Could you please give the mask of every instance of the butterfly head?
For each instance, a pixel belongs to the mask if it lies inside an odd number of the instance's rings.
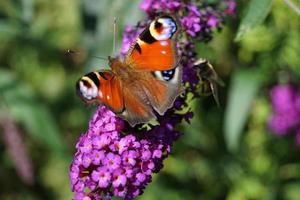
[[[114,62],[118,61],[118,59],[110,56],[108,56],[108,64],[111,66]]]
[[[149,29],[152,36],[157,40],[166,40],[172,37],[172,35],[176,32],[178,28],[174,19],[169,16],[162,16],[153,21],[150,25]]]

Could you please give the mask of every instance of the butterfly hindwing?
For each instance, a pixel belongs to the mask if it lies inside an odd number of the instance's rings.
[[[138,123],[148,122],[149,120],[154,119],[156,118],[152,110],[151,105],[141,85],[137,85],[132,85],[124,86],[124,91],[123,89],[124,95],[124,100],[125,108],[121,116],[127,120],[131,126],[133,126]]]
[[[145,92],[153,108],[161,115],[163,115],[167,109],[171,107],[176,98],[181,92],[182,68],[179,66],[173,69],[169,70],[161,71],[155,71],[150,74],[147,75],[151,77],[148,77],[143,80],[144,81],[140,81]],[[142,76],[146,78],[146,75]]]
[[[181,68],[179,66],[171,70],[163,71],[156,71],[152,73],[144,72],[140,72],[137,81],[133,80],[131,84],[127,84],[123,87],[124,101],[125,107],[124,112],[120,115],[128,120],[127,121],[132,125],[134,125],[137,123],[146,122],[152,119],[155,119],[156,117],[153,112],[153,108],[161,115],[163,115],[167,109],[171,107],[176,98],[181,92],[181,83],[182,73]]]

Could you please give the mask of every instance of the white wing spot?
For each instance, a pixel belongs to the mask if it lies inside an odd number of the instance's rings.
[[[89,100],[96,98],[98,94],[98,89],[95,84],[91,84],[93,85],[89,88],[84,85],[82,81],[79,82],[79,87],[81,95],[86,99]]]
[[[169,45],[169,42],[167,41],[160,41],[161,46],[165,46]]]
[[[102,91],[99,91],[99,97],[102,98],[103,98],[103,94]]]

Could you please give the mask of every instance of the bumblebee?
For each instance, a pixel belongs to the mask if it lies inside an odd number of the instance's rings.
[[[194,67],[195,67],[199,70],[200,84],[200,94],[204,96],[207,96],[212,94],[218,106],[220,105],[219,100],[218,89],[218,85],[224,86],[224,84],[222,80],[221,80],[216,72],[213,67],[208,60],[200,58],[195,62],[194,63]]]

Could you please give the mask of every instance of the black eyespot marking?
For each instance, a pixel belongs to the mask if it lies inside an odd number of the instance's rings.
[[[89,82],[83,79],[81,81],[85,87],[90,88],[91,86]],[[79,81],[78,84],[79,86]]]
[[[169,81],[174,77],[175,73],[175,69],[173,69],[169,70],[161,71],[161,74],[163,78],[165,81]]]
[[[106,80],[108,80],[106,76],[105,77],[105,73],[101,72],[98,72],[101,77]]]
[[[156,21],[154,25],[155,29],[158,29],[162,27],[162,23],[161,23],[157,21]]]
[[[140,46],[137,42],[134,47],[134,49],[136,49],[141,55],[142,51]]]
[[[151,34],[150,31],[149,26],[140,34],[139,38],[143,41],[149,44],[153,43],[157,41]]]
[[[97,87],[100,85],[100,82],[97,76],[94,72],[92,72],[85,75],[85,76],[89,78],[94,82]]]

